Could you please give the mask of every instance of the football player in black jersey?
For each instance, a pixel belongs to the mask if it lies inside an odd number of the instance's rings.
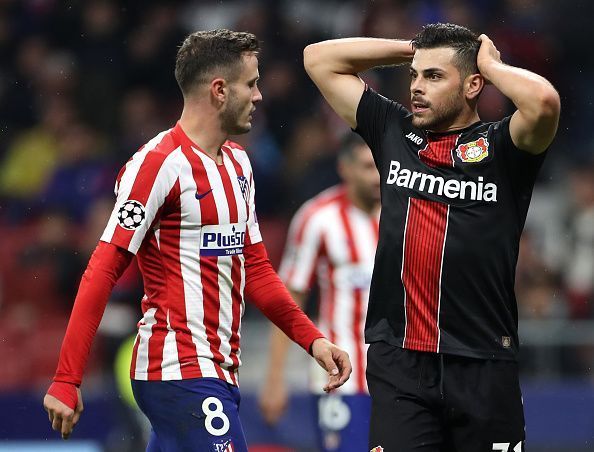
[[[353,38],[326,41],[310,45],[304,51],[304,67],[333,109],[369,144],[381,177],[382,207],[380,233],[371,288],[365,335],[369,347],[367,379],[372,401],[370,448],[374,451],[472,452],[491,451],[519,452],[524,450],[524,419],[517,364],[518,340],[514,281],[519,242],[537,173],[557,130],[561,104],[557,91],[546,79],[529,71],[504,64],[491,39],[454,24],[429,24],[412,40]],[[410,63],[410,102],[408,108],[371,90],[357,74],[373,67]],[[515,104],[515,113],[490,124],[479,119],[477,101],[486,82],[492,84]]]

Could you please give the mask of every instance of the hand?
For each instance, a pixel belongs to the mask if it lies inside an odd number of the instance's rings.
[[[488,71],[488,66],[493,63],[502,63],[500,53],[495,46],[492,40],[485,34],[482,34],[478,37],[481,43],[477,57],[477,65],[480,72],[483,76],[487,82],[490,82],[486,74]]]
[[[48,413],[49,421],[51,422],[53,430],[61,432],[62,439],[67,440],[70,436],[81,415],[83,408],[82,396],[80,388],[76,388],[78,399],[75,409],[73,410],[54,396],[46,394],[44,398],[44,408]]]
[[[347,381],[352,371],[352,368],[348,354],[324,338],[317,338],[312,345],[312,355],[316,360],[328,373],[329,378],[327,383],[322,390],[329,392],[339,387]]]
[[[288,396],[285,384],[282,382],[278,382],[275,384],[267,384],[264,389],[260,394],[259,399],[259,406],[266,423],[270,425],[275,425],[283,415],[288,405]]]

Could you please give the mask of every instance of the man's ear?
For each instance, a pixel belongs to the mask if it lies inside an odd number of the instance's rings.
[[[210,91],[212,98],[219,102],[219,103],[223,103],[227,100],[228,90],[227,82],[222,78],[216,78],[211,81],[210,86]]]
[[[481,92],[485,84],[485,81],[482,75],[477,73],[467,76],[464,83],[465,95],[468,100],[476,99]]]

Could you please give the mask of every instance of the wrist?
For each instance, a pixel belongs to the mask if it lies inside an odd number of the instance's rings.
[[[50,395],[66,405],[70,408],[74,410],[78,403],[78,399],[77,386],[73,383],[58,381],[54,381],[47,390],[47,394]]]

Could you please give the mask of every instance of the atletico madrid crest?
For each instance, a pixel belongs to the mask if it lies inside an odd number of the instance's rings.
[[[237,178],[241,191],[241,192],[246,203],[249,204],[250,189],[248,179],[244,176],[238,176]]]
[[[464,144],[459,145],[456,150],[457,156],[464,162],[479,162],[488,156],[488,147],[489,145],[486,139],[481,137],[477,140]]]
[[[227,440],[220,443],[217,443],[213,444],[214,448],[214,452],[235,452],[236,450],[232,441],[233,440]]]

